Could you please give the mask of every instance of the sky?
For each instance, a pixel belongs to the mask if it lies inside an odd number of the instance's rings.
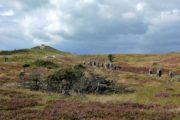
[[[0,0],[0,50],[6,50],[26,48],[30,48],[42,44],[49,45],[63,51],[81,54],[120,53],[155,53],[176,52],[180,52],[180,0]]]

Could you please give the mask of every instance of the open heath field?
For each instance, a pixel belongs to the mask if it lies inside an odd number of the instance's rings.
[[[0,120],[179,120],[180,118],[180,53],[154,54],[136,54],[86,55],[78,55],[59,51],[49,46],[45,46],[42,50],[38,46],[33,48],[20,50],[8,51],[0,51]]]

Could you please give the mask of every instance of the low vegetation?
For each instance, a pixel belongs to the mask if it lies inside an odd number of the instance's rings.
[[[33,64],[39,67],[45,67],[50,69],[55,68],[59,67],[58,66],[58,65],[50,61],[46,60],[36,60],[36,62],[35,60]]]
[[[113,64],[123,65],[121,70],[108,70],[101,67],[90,67],[87,65],[78,64],[83,62],[96,61],[102,63],[107,63],[111,62],[107,55],[87,55],[83,56],[79,55],[67,54],[62,53],[47,47],[43,50],[38,47],[29,49],[28,55],[26,51],[6,53],[6,52],[0,55],[0,120],[43,120],[47,119],[54,120],[120,120],[118,119],[127,120],[180,120],[180,92],[179,85],[180,87],[179,76],[175,75],[171,81],[172,82],[168,84],[169,78],[166,72],[163,72],[163,76],[161,78],[157,78],[154,74],[152,76],[148,75],[148,69],[150,66],[157,68],[161,67],[170,70],[178,72],[180,63],[179,58],[179,53],[175,53],[158,55],[117,55],[113,54]],[[49,55],[54,55],[55,58],[44,60]]]
[[[117,93],[121,93],[134,92],[133,90],[129,90],[128,87],[122,84],[118,84],[104,77],[102,77],[98,75],[91,74],[87,77],[85,74],[85,68],[83,65],[79,64],[80,65],[76,65],[73,67],[61,69],[48,76],[47,78],[43,79],[41,75],[36,73],[33,73],[25,77],[26,85],[26,87],[31,89],[32,90],[43,90],[60,93],[68,95],[70,95],[71,92],[75,92],[81,94],[88,94],[95,93],[100,94]],[[21,78],[22,80],[22,76],[20,76]]]
[[[121,119],[126,120],[139,120],[143,119],[148,120],[150,119],[155,120],[170,120],[174,118],[177,114],[173,112],[169,112],[167,111],[171,108],[168,106],[163,106],[156,104],[150,104],[144,105],[146,104],[130,103],[130,102],[118,104],[108,103],[103,104],[94,102],[88,103],[82,103],[74,101],[70,101],[59,100],[55,101],[50,101],[48,106],[46,107],[44,112],[48,117],[50,119],[57,119],[62,118],[66,120],[85,120],[83,119],[90,120],[117,120]],[[175,108],[174,106],[171,107]]]

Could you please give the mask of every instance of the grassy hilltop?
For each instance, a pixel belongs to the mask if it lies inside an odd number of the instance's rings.
[[[24,71],[28,75],[32,73],[39,73],[44,77],[41,79],[46,79],[47,77],[60,69],[65,69],[85,62],[94,61],[98,61],[102,63],[109,63],[108,55],[77,55],[57,50],[49,46],[45,46],[42,50],[39,46],[33,48],[9,51],[0,51],[0,120],[25,120],[23,119],[32,120],[32,119],[39,120],[49,119],[66,120],[82,120],[86,119],[103,120],[115,120],[124,119],[130,120],[142,119],[173,120],[180,120],[180,84],[178,74],[180,74],[180,53],[154,54],[113,54],[114,60],[113,64],[118,64],[122,66],[122,70],[115,71],[113,70],[108,70],[101,68],[94,68],[87,65],[85,67],[85,74],[96,74],[100,76],[105,77],[109,80],[111,80],[117,84],[121,84],[127,86],[129,90],[134,90],[134,92],[124,93],[119,93],[97,94],[92,93],[88,94],[80,94],[74,93],[68,96],[55,92],[50,92],[43,90],[34,91],[23,87],[23,83],[19,76],[20,72]],[[164,72],[162,78],[157,78],[155,75],[151,76],[148,75],[148,70],[150,67],[155,70],[158,68],[163,68]],[[172,70],[175,75],[170,83],[167,72]],[[28,64],[29,66],[25,68],[23,66]],[[37,60],[43,60],[43,63]],[[57,67],[51,67],[55,65]]]

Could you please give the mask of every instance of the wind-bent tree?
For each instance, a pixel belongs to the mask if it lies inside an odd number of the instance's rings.
[[[111,54],[108,55],[108,59],[110,62],[114,62],[114,56]]]

